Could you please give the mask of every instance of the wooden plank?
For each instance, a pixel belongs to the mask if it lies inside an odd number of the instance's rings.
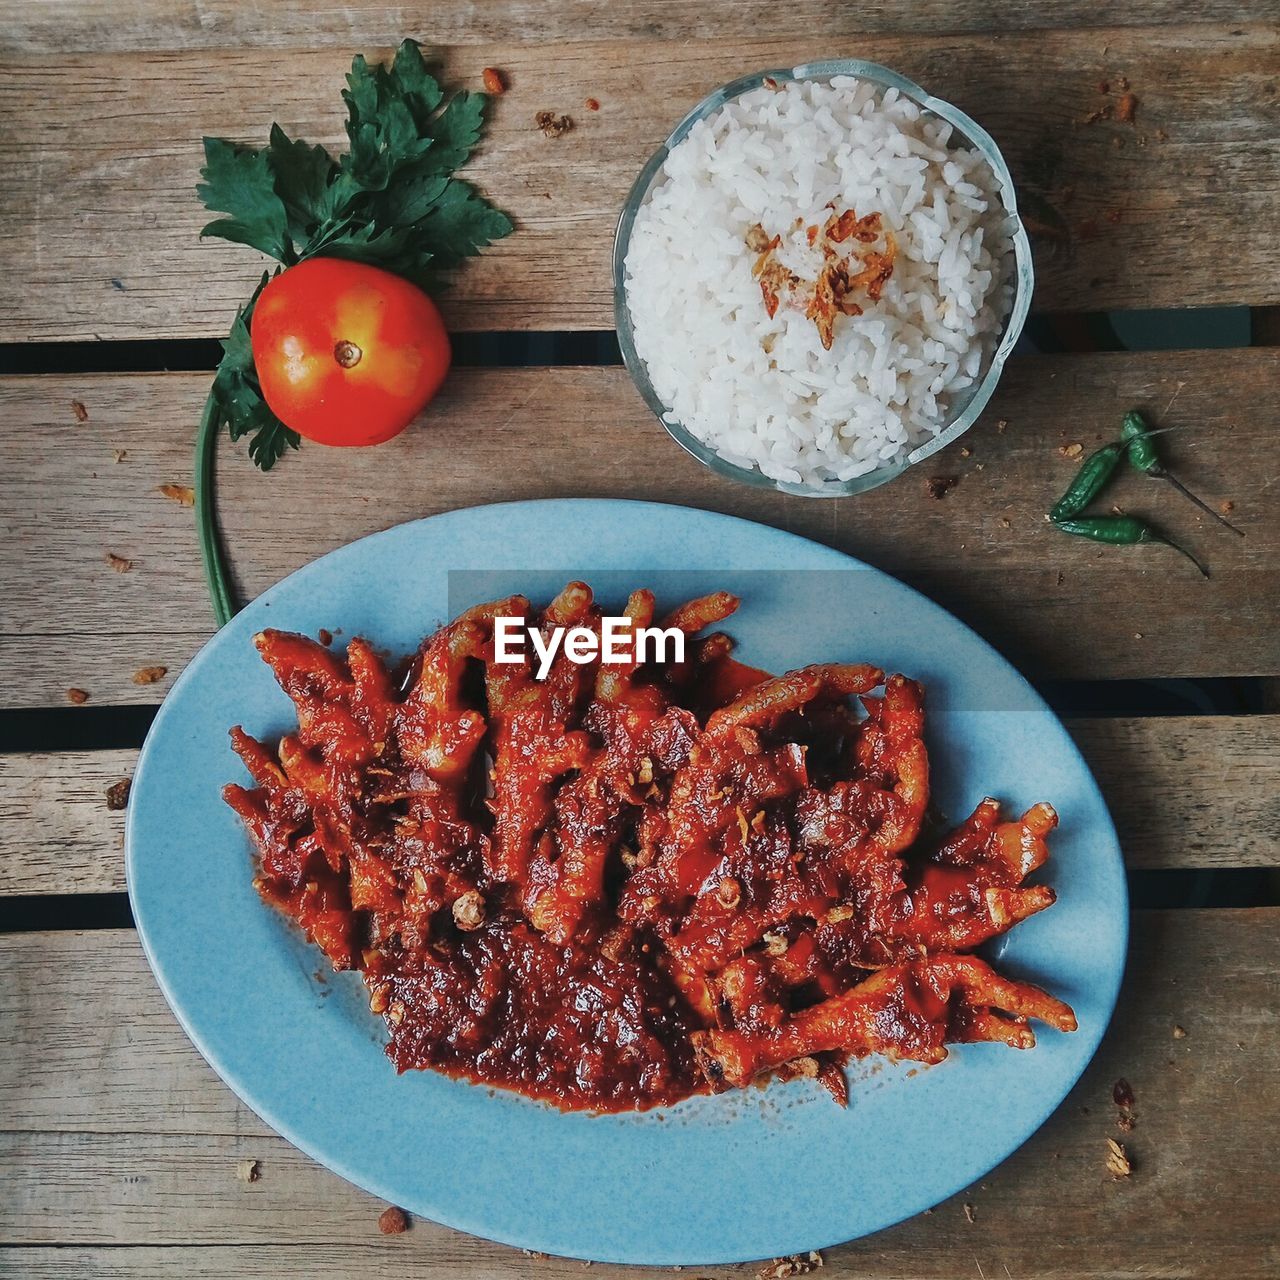
[[[1274,449],[1280,348],[1231,351],[1038,357],[1013,361],[992,408],[966,438],[925,465],[923,473],[961,478],[943,501],[927,498],[924,475],[910,475],[854,500],[816,501],[763,492],[720,479],[672,445],[619,368],[458,370],[424,422],[377,450],[329,450],[309,444],[266,477],[255,472],[240,449],[224,452],[219,472],[220,504],[231,558],[247,598],[329,549],[402,520],[495,500],[575,495],[643,498],[708,508],[776,525],[840,548],[909,581],[966,619],[1031,675],[1090,678],[1251,675],[1280,672],[1280,631],[1271,625],[1280,591],[1280,509],[1270,495],[1271,471],[1257,463]],[[0,560],[0,705],[65,705],[68,685],[87,690],[92,704],[156,701],[212,629],[190,509],[161,496],[159,485],[190,480],[192,438],[209,375],[89,375],[0,379],[0,528],[14,553]],[[1042,516],[1076,469],[1058,450],[1074,442],[1088,449],[1115,435],[1124,409],[1145,404],[1178,430],[1164,437],[1167,459],[1214,504],[1229,498],[1247,539],[1231,537],[1158,482],[1124,471],[1107,499],[1153,517],[1208,561],[1214,576],[1207,583],[1172,552],[1160,547],[1111,548],[1059,535]],[[169,669],[162,681],[139,687],[134,672],[157,664]],[[131,571],[113,572],[107,553],[131,559]],[[85,405],[88,421],[77,422],[71,402]]]
[[[130,777],[138,754],[131,749],[2,755],[0,764],[0,896],[110,892],[124,890],[123,855],[124,811],[108,809],[106,789]]]
[[[560,0],[552,6],[533,0],[506,0],[500,5],[475,4],[469,0],[438,0],[430,6],[428,27],[419,26],[401,5],[361,0],[321,9],[293,0],[277,0],[269,6],[247,6],[237,0],[204,0],[197,6],[175,5],[168,0],[60,0],[55,4],[0,0],[0,50],[34,53],[121,52],[297,46],[302,31],[309,47],[389,46],[409,35],[439,44],[484,44],[503,40],[536,43],[573,43],[588,40],[686,40],[753,36],[764,30],[775,36],[806,36],[819,29],[831,39],[861,35],[910,32],[1026,30],[1099,26],[1099,10],[1092,0],[1041,0],[1007,9],[950,0],[918,0],[907,7],[888,0],[866,0],[856,6],[833,5],[827,0],[795,0],[784,6],[772,0],[707,0],[692,6],[677,0],[629,0],[602,5],[593,0]],[[1187,21],[1188,6],[1178,0],[1137,0],[1105,13],[1106,26],[1160,25]],[[1268,15],[1264,0],[1197,0],[1192,17],[1198,22],[1238,23]]]
[[[13,1033],[0,1041],[0,1129],[8,1193],[0,1201],[1,1273],[28,1276],[280,1275],[337,1277],[386,1270],[413,1276],[564,1277],[581,1274],[581,1264],[534,1259],[418,1221],[407,1236],[384,1240],[374,1233],[379,1205],[272,1136],[210,1073],[168,1014],[128,931],[75,935],[16,935],[0,939],[0,1002]],[[924,1216],[827,1254],[825,1275],[941,1280],[963,1275],[1071,1278],[1152,1275],[1263,1280],[1280,1264],[1280,1183],[1271,1143],[1280,1115],[1280,1024],[1271,959],[1280,940],[1280,910],[1138,912],[1126,987],[1116,1018],[1093,1066],[1045,1128],[987,1179]],[[1121,1075],[1136,1092],[1137,1128],[1121,1134],[1110,1092]],[[1113,1181],[1104,1169],[1107,1136],[1123,1139],[1135,1163],[1131,1178]],[[236,1180],[234,1167],[242,1159],[261,1160],[261,1179],[250,1186]],[[735,1268],[694,1268],[691,1274],[729,1278]],[[623,1280],[630,1270],[601,1267],[591,1274]]]
[[[455,1245],[453,1237],[419,1239],[416,1234],[397,1243],[383,1242],[316,1247],[263,1246],[178,1248],[65,1247],[0,1249],[0,1275],[20,1280],[170,1280],[175,1274],[193,1280],[259,1280],[363,1280],[380,1269],[393,1268],[396,1280],[459,1280],[583,1280],[583,1264],[554,1258],[524,1257],[511,1251],[478,1257],[475,1250]],[[830,1251],[818,1280],[869,1280],[880,1277],[908,1280],[956,1280],[957,1275],[979,1279],[977,1264],[991,1280],[1008,1274],[1022,1280],[1133,1280],[1134,1273],[1097,1256],[1082,1261],[1075,1245],[1038,1236],[1030,1243],[1026,1235],[998,1244],[984,1238],[974,1244],[972,1231],[954,1227],[947,1232],[948,1243],[912,1248],[887,1242],[867,1261],[868,1248]],[[1186,1267],[1167,1246],[1160,1254],[1171,1259],[1167,1274],[1181,1278],[1204,1274],[1236,1280],[1275,1280],[1274,1250],[1227,1242],[1215,1246],[1218,1272],[1201,1270],[1199,1263]],[[684,1270],[695,1280],[745,1280],[770,1273],[762,1263],[741,1267],[701,1267]],[[673,1276],[673,1271],[593,1266],[585,1280],[634,1280],[638,1277]],[[997,1271],[985,1270],[994,1259]]]
[[[1280,301],[1280,154],[1272,144],[1277,34],[1273,24],[1233,24],[1082,31],[830,36],[718,37],[532,44],[507,38],[440,50],[448,80],[475,86],[485,65],[501,66],[510,80],[471,176],[518,220],[520,231],[463,271],[444,303],[453,326],[476,330],[612,328],[609,256],[617,213],[639,167],[679,118],[712,88],[749,70],[839,55],[869,55],[900,69],[973,113],[1001,142],[1030,209],[1067,230],[1041,258],[1037,305],[1046,311]],[[255,49],[221,49],[153,54],[67,53],[11,54],[0,71],[0,170],[0,341],[223,335],[260,270],[253,253],[196,237],[207,218],[194,199],[202,133],[263,140],[272,119],[313,141],[335,144],[341,136],[340,90],[350,48],[292,50],[268,61]],[[1141,101],[1136,124],[1083,123],[1102,102],[1097,85],[1126,77]],[[571,113],[577,128],[549,141],[532,123],[541,108]],[[589,95],[603,104],[597,113],[582,107]]]
[[[1136,719],[1076,720],[1068,725],[1100,785],[1112,813],[1128,867],[1135,869],[1280,866],[1280,715],[1235,717],[1156,717]]]
[[[1280,866],[1280,839],[1275,800],[1280,791],[1280,715],[1237,717],[1175,717],[1077,720],[1069,725],[1109,801],[1129,868],[1144,869]],[[124,814],[106,809],[106,788],[131,775],[137,752],[113,750],[0,756],[0,896],[123,891],[125,887],[122,855]]]

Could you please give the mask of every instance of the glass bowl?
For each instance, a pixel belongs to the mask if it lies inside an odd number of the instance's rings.
[[[956,106],[932,96],[908,78],[876,63],[854,59],[837,59],[810,63],[789,69],[766,70],[734,80],[709,95],[684,117],[641,170],[623,206],[615,234],[612,268],[616,330],[624,362],[639,392],[667,431],[686,451],[720,475],[754,486],[810,497],[842,497],[864,492],[885,483],[949,444],[966,431],[985,408],[999,380],[1005,361],[1021,334],[1029,309],[1034,279],[1030,241],[1019,217],[1013,182],[1001,152],[989,134]],[[694,125],[727,103],[771,80],[828,80],[837,76],[855,77],[885,89],[893,87],[936,117],[950,123],[961,140],[980,153],[990,165],[1011,224],[1015,266],[1014,294],[1010,311],[986,372],[978,383],[953,397],[951,420],[939,434],[914,448],[902,459],[846,481],[800,484],[779,480],[726,460],[677,422],[667,420],[668,408],[656,394],[644,363],[636,351],[625,287],[625,261],[636,216],[649,194],[670,151],[685,138]]]

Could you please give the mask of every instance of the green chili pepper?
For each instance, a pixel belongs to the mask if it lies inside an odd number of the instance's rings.
[[[1096,497],[1112,474],[1127,446],[1122,442],[1113,442],[1099,448],[1085,459],[1068,489],[1049,512],[1050,519],[1056,523],[1072,518],[1078,514]]]
[[[1189,559],[1205,577],[1209,577],[1208,572],[1192,554],[1143,521],[1133,516],[1106,516],[1053,521],[1056,527],[1066,533],[1113,545],[1133,545],[1143,543],[1157,543],[1169,546]]]
[[[1066,492],[1050,511],[1050,519],[1056,522],[1071,518],[1080,513],[1100,492],[1114,471],[1123,453],[1132,446],[1130,441],[1123,439],[1102,446],[1087,457],[1081,465],[1074,479]],[[1169,428],[1144,433],[1149,436],[1160,434]]]
[[[1154,434],[1139,411],[1131,410],[1125,416],[1122,429],[1122,439],[1128,446],[1128,455],[1131,465],[1146,474],[1169,481],[1176,489],[1202,510],[1239,536],[1244,537],[1244,532],[1235,526],[1193,493],[1164,467],[1160,460],[1152,438]]]
[[[1128,445],[1128,455],[1131,465],[1142,472],[1159,475],[1162,469],[1149,426],[1139,411],[1131,410],[1124,415],[1121,437]]]

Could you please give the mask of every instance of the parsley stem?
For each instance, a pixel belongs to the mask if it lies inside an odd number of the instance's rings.
[[[195,516],[203,566],[217,624],[220,628],[237,612],[217,526],[215,508],[214,464],[220,421],[217,401],[211,391],[204,408],[197,437],[194,468]]]

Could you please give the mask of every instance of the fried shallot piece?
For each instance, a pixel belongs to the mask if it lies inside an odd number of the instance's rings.
[[[875,212],[860,217],[851,207],[838,215],[833,211],[822,226],[809,226],[806,231],[807,244],[821,247],[823,262],[813,281],[803,280],[780,261],[775,253],[783,242],[778,234],[770,238],[759,223],[750,227],[745,237],[747,246],[757,257],[751,269],[760,286],[767,316],[774,319],[784,295],[815,324],[823,349],[830,350],[834,344],[835,322],[838,315],[857,316],[863,314],[863,308],[853,295],[861,290],[872,303],[880,301],[885,286],[892,276],[898,246],[892,232],[883,228],[881,213]],[[875,245],[883,236],[883,249],[858,247]],[[838,248],[851,240],[853,253]],[[793,231],[803,224],[798,219]]]

